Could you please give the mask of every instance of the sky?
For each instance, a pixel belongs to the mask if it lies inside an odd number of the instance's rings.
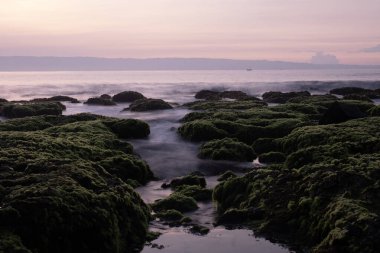
[[[347,64],[380,64],[380,0],[155,0],[0,0],[0,56],[85,56],[123,58],[190,57],[272,60],[307,62],[317,59],[321,62],[332,61]]]

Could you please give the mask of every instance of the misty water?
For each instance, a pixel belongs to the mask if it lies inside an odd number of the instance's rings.
[[[175,108],[171,110],[148,112],[135,112],[121,111],[130,104],[120,104],[111,107],[65,103],[67,108],[64,113],[68,115],[85,112],[120,118],[134,118],[144,120],[150,125],[151,133],[148,138],[140,140],[128,140],[133,144],[135,152],[148,162],[157,179],[136,190],[146,202],[151,203],[158,199],[166,197],[171,193],[171,189],[161,189],[161,184],[175,177],[186,175],[194,171],[200,171],[206,176],[208,187],[212,188],[217,184],[216,177],[227,170],[232,170],[238,173],[243,173],[261,165],[254,163],[220,162],[197,159],[197,153],[200,143],[196,143],[185,141],[178,135],[176,130],[180,125],[180,119],[191,111],[181,106],[185,102],[194,101],[194,93],[202,89],[229,90],[242,90],[251,95],[260,96],[263,92],[271,90],[286,91],[307,90],[315,94],[322,94],[335,87],[352,86],[360,86],[370,88],[380,88],[380,69],[360,70],[316,70],[238,71],[136,71],[104,72],[0,72],[0,97],[10,100],[28,100],[34,98],[61,95],[72,96],[83,101],[90,97],[106,93],[112,95],[123,90],[133,90],[143,93],[146,97],[161,98],[173,104]],[[195,221],[211,229],[210,233],[205,236],[191,235],[184,227],[170,228],[155,221],[151,223],[151,230],[164,233],[154,243],[158,245],[164,245],[163,250],[146,246],[142,252],[189,252],[213,252],[224,253],[236,251],[241,252],[262,252],[275,253],[290,252],[286,247],[255,236],[252,231],[245,229],[228,230],[223,227],[214,227],[215,209],[211,202],[201,202],[197,211],[186,214]]]

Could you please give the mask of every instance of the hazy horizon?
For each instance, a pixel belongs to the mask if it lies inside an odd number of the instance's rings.
[[[162,0],[103,1],[97,0],[68,1],[48,0],[3,0],[0,12],[0,31],[2,35],[0,50],[0,56],[15,56],[99,57],[112,58],[201,58],[263,60],[338,64],[380,64],[380,34],[376,29],[380,21],[380,1],[374,0],[343,0],[319,1],[285,0],[281,1],[267,0],[210,0],[206,1]]]

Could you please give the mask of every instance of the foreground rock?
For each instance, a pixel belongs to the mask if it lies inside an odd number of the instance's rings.
[[[131,186],[145,183],[153,176],[147,164],[134,154],[131,145],[118,139],[117,135],[126,135],[135,136],[136,129],[130,128],[120,120],[85,114],[69,116],[43,116],[5,121],[0,123],[0,201],[2,205],[0,211],[0,249],[7,252],[131,252],[142,247],[145,241],[150,214],[150,209],[143,202]],[[121,124],[125,127],[114,127]]]
[[[231,177],[224,181],[215,188],[213,198],[217,201],[220,223],[234,223],[249,222],[257,232],[276,239],[300,245],[313,252],[366,252],[373,253],[377,252],[380,246],[380,219],[380,207],[376,204],[380,194],[378,183],[380,179],[380,117],[373,117],[348,121],[344,123],[334,125],[301,127],[294,130],[288,135],[276,140],[276,148],[286,156],[285,163],[256,170],[242,177]]]
[[[132,91],[125,91],[120,93],[119,93],[113,96],[112,99],[115,102],[122,103],[133,102],[140,99],[144,99],[145,97],[144,95],[138,92]]]
[[[32,116],[47,115],[61,115],[66,108],[64,105],[59,102],[29,102],[25,103],[5,103],[0,106],[0,115],[9,118],[20,118]]]
[[[137,111],[141,112],[145,111],[160,110],[173,109],[173,107],[168,103],[161,99],[153,99],[150,98],[146,99],[142,99],[136,100],[130,104],[129,108],[123,110]]]

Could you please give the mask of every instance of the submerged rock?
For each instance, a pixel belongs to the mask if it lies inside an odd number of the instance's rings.
[[[146,99],[142,99],[136,100],[130,104],[129,108],[123,110],[137,111],[141,111],[140,112],[144,111],[161,110],[169,109],[173,109],[173,107],[168,103],[161,99],[153,99],[150,98]]]
[[[70,116],[43,116],[6,121],[0,123],[0,164],[14,169],[0,171],[0,201],[2,205],[0,212],[1,231],[0,236],[0,250],[7,252],[125,252],[131,252],[137,248],[141,249],[144,244],[151,212],[128,182],[138,182],[143,184],[153,176],[147,164],[138,157],[133,154],[129,144],[121,142],[108,124],[110,120],[118,120],[92,115],[83,114]]]
[[[175,178],[168,184],[164,184],[163,187],[164,188],[170,187],[174,189],[181,186],[199,186],[203,188],[206,186],[206,181],[204,177],[205,176],[202,176],[194,174],[191,174],[186,176]]]
[[[115,102],[133,102],[140,99],[144,99],[145,97],[144,95],[138,92],[134,91],[126,91],[119,93],[113,96],[112,99]]]

